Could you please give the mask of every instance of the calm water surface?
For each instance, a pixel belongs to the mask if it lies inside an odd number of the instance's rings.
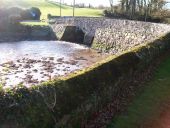
[[[25,56],[28,56],[32,58],[38,58],[36,59],[43,57],[70,57],[70,53],[71,54],[81,51],[89,49],[88,48],[84,46],[72,43],[57,41],[25,41],[21,42],[8,42],[0,43],[0,63],[3,63],[7,61],[18,59]]]

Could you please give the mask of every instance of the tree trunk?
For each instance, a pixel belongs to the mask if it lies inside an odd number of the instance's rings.
[[[125,11],[125,0],[122,0],[121,3],[121,12],[124,13]]]
[[[111,9],[111,12],[113,12],[113,0],[109,0]]]

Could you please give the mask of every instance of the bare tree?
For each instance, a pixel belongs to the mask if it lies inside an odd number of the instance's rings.
[[[142,15],[144,14],[145,15],[145,19],[149,16],[147,15],[152,15],[152,13],[156,12],[154,11],[159,11],[163,8],[166,3],[165,0],[122,0],[120,1],[121,3],[120,2],[121,8],[121,12],[125,13],[131,17],[132,17],[138,12]],[[113,0],[109,0],[111,5],[113,4]]]
[[[111,12],[113,12],[113,0],[109,0],[111,8]]]
[[[126,0],[122,0],[121,3],[121,11],[124,12],[125,12],[125,6]]]

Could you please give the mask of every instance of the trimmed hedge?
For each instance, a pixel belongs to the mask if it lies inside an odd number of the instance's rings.
[[[117,57],[112,56],[103,61],[99,64],[97,64],[92,67],[80,72],[71,75],[67,78],[63,78],[49,82],[45,83],[42,85],[28,89],[22,87],[18,89],[10,90],[6,92],[2,90],[0,95],[0,127],[4,128],[11,123],[13,127],[22,128],[55,128],[53,127],[62,128],[78,128],[83,126],[89,118],[89,115],[99,110],[109,103],[113,101],[120,102],[118,103],[123,104],[120,99],[123,95],[125,102],[126,100],[126,96],[129,95],[131,88],[137,88],[133,86],[137,76],[143,76],[148,66],[158,57],[170,48],[170,34],[168,34],[163,37],[153,42],[137,48],[123,54]],[[117,107],[114,111],[118,111],[121,109]]]

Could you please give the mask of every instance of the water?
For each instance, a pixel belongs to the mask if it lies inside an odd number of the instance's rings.
[[[89,49],[87,47],[76,44],[66,42],[54,41],[26,41],[22,42],[16,42],[0,43],[0,63],[4,63],[4,62],[13,60],[18,59],[21,57],[28,56],[32,58],[37,59],[43,57],[66,57],[70,56],[70,54],[74,53],[77,51],[85,50]]]
[[[39,84],[45,81],[51,80],[57,78],[61,76],[64,76],[81,69],[88,67],[102,59],[106,57],[106,55],[104,55],[100,54],[95,51],[88,48],[82,45],[75,44],[67,42],[55,41],[24,41],[22,42],[8,42],[0,43],[0,84],[2,84],[4,88],[11,88],[15,87],[20,84],[24,85],[24,86],[28,87]]]

